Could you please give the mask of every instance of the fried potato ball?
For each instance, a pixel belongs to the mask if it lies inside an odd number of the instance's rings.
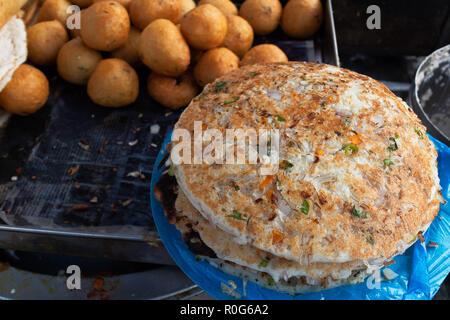
[[[191,72],[186,72],[178,78],[166,77],[153,72],[148,76],[147,87],[149,93],[152,98],[164,106],[174,110],[187,106],[199,91],[199,89]]]
[[[181,21],[182,17],[187,13],[196,7],[196,2],[195,4],[194,0],[179,0],[181,15],[179,21]]]
[[[71,2],[75,5],[79,6],[81,8],[85,8],[93,4],[94,0],[71,0]]]
[[[111,58],[103,60],[100,62],[92,75],[89,79],[87,87],[87,92],[92,101],[99,105],[107,107],[120,107],[128,105],[136,101],[139,91],[139,80],[136,71],[126,62],[120,59]]]
[[[239,15],[248,21],[253,28],[255,33],[259,35],[265,35],[270,33],[274,31],[277,27],[279,23],[282,13],[282,6],[279,0],[246,0],[241,6],[239,11]]]
[[[223,48],[215,48],[208,51],[204,53],[197,64],[194,69],[194,76],[198,84],[202,87],[209,83],[214,81],[215,79],[228,73],[231,71],[239,68],[239,59],[231,50],[221,47]]]
[[[281,26],[285,34],[294,38],[308,38],[315,34],[319,29],[323,20],[323,8],[320,0],[290,0],[286,5],[283,11],[281,22]]]
[[[28,57],[35,65],[49,65],[54,63],[60,49],[68,40],[68,35],[64,26],[57,20],[47,21],[38,23],[27,29],[27,37]]]
[[[190,49],[176,25],[167,19],[157,19],[150,24],[143,30],[139,39],[138,48],[138,53],[143,63],[155,72],[163,75],[177,77],[186,71],[190,63]]]
[[[69,1],[65,0],[46,0],[42,5],[39,11],[37,22],[57,20],[66,26],[66,20],[69,15],[67,12],[67,8],[72,5]]]
[[[181,8],[180,4],[178,0],[133,0],[130,6],[130,16],[133,24],[142,30],[148,26],[152,22],[157,19],[166,19],[171,21],[175,23],[179,21],[182,17]]]
[[[227,33],[227,22],[226,18],[221,11],[214,6],[209,4],[198,6],[184,16],[181,22],[181,32],[189,44],[196,49],[207,50],[219,46],[225,38]]]
[[[253,30],[251,26],[246,20],[239,16],[233,15],[227,15],[228,30],[224,41],[222,45],[229,49],[240,57],[241,57],[249,50],[253,43],[254,38],[254,34]]]
[[[272,44],[263,44],[254,47],[247,52],[244,56],[241,62],[241,66],[249,65],[254,64],[260,64],[276,62],[287,62],[288,59],[284,52],[278,47]]]
[[[19,115],[24,116],[35,113],[44,106],[48,98],[49,92],[49,84],[47,78],[41,71],[34,67],[27,64],[22,64],[14,73],[10,81],[0,93],[0,106],[4,108],[8,112]]]
[[[97,3],[96,3],[86,9],[81,20],[81,38],[86,45],[94,49],[104,51],[111,51],[120,47],[126,43],[130,27],[130,20],[127,12],[125,8],[117,2],[113,1],[102,1]]]
[[[139,39],[140,35],[140,30],[132,26],[130,29],[127,41],[123,46],[111,52],[111,57],[120,59],[124,60],[131,65],[136,65],[139,63],[138,46]]]
[[[89,78],[101,60],[102,58],[100,53],[84,45],[81,38],[75,38],[63,45],[57,56],[57,69],[60,76],[68,82],[79,85],[83,85],[87,83]]]
[[[113,0],[118,2],[128,10],[130,5],[133,0]],[[93,0],[93,3],[95,3],[103,1],[111,1],[109,0]]]
[[[232,1],[228,0],[200,0],[198,4],[198,5],[209,4],[213,5],[214,6],[220,10],[225,16],[230,15],[237,15],[238,13],[237,7],[236,7]]]

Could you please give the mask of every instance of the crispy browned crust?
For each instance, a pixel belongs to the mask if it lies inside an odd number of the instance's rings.
[[[183,193],[178,188],[175,179],[165,174],[156,185],[154,189],[155,196],[162,204],[166,215],[171,222],[182,234],[182,238],[192,252],[199,256],[222,260],[227,264],[242,271],[251,270],[262,280],[268,277],[274,279],[276,283],[287,285],[290,292],[297,284],[311,288],[317,285],[316,289],[339,285],[340,281],[344,284],[352,281],[361,282],[363,278],[356,280],[356,276],[361,272],[365,272],[365,266],[360,262],[356,261],[344,263],[314,263],[305,266],[273,255],[248,245],[243,245],[235,242],[232,236],[213,226],[195,209]],[[262,261],[266,261],[267,265],[261,266]],[[231,271],[226,268],[225,272]],[[176,201],[172,202],[175,196]]]
[[[342,263],[313,263],[306,265],[300,265],[298,262],[281,258],[247,244],[240,244],[235,241],[234,237],[218,228],[211,225],[191,204],[182,191],[179,191],[175,205],[176,216],[181,220],[187,218],[184,222],[191,228],[197,232],[203,243],[214,251],[218,257],[253,269],[271,273],[269,269],[279,274],[284,273],[288,277],[301,275],[316,279],[317,278],[326,278],[333,275],[336,278],[341,278],[340,274],[342,271],[361,270],[367,269],[361,261],[354,261]],[[264,260],[268,263],[262,268],[261,264]]]
[[[288,160],[294,167],[287,170],[280,170],[273,181],[273,193],[255,199],[251,196],[263,183],[265,176],[260,176],[254,165],[183,165],[175,167],[175,173],[180,186],[194,206],[206,217],[213,220],[221,229],[251,243],[256,247],[282,257],[302,262],[340,262],[356,260],[386,259],[404,251],[419,231],[424,231],[438,213],[440,197],[436,164],[437,151],[425,134],[425,128],[410,108],[378,81],[351,71],[322,64],[292,62],[244,67],[222,77],[206,87],[201,95],[185,110],[176,126],[193,132],[193,121],[203,121],[208,127],[222,130],[232,128],[269,128],[287,129],[282,137],[281,160]],[[286,217],[279,212],[281,200],[292,209]],[[357,144],[358,150],[354,155],[342,149],[352,143]],[[229,218],[233,210],[238,210],[247,221]],[[305,199],[311,207],[307,215],[303,214],[300,208]],[[216,92],[217,81],[227,82],[224,89]],[[279,115],[286,121],[276,121]],[[355,207],[360,213],[355,216]]]
[[[156,199],[162,204],[165,215],[170,223],[175,225],[181,231],[183,241],[187,244],[190,250],[195,254],[205,256],[212,258],[216,258],[216,254],[207,246],[204,243],[197,232],[193,230],[192,225],[187,219],[187,217],[177,214],[175,206],[178,190],[177,184],[175,178],[166,174],[164,174],[154,187],[154,194]]]

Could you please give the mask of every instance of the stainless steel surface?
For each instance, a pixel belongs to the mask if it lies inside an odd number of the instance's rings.
[[[132,235],[122,235],[91,233],[73,232],[68,232],[56,230],[48,230],[0,225],[0,248],[6,248],[18,250],[48,253],[62,253],[70,255],[78,255],[86,257],[100,258],[171,265],[175,264],[163,246],[162,243],[157,235],[150,235],[147,237]]]
[[[197,295],[202,292],[180,269],[174,266],[165,266],[119,261],[112,261],[107,259],[75,257],[67,255],[44,254],[10,250],[0,250],[0,299],[135,299],[170,299],[176,297],[180,298]],[[69,290],[66,283],[69,276],[66,272],[68,266],[78,266],[80,270],[81,289],[77,290]],[[104,283],[99,285],[99,281]]]
[[[67,278],[63,269],[59,276],[46,275],[22,270],[11,267],[0,273],[0,299],[18,299],[25,300],[29,299],[50,300],[61,300],[108,299],[167,299],[177,296],[182,297],[183,293],[191,293],[185,296],[192,296],[193,289],[198,289],[178,268],[167,266],[145,272],[140,272],[117,276],[105,277],[101,277],[104,279],[103,292],[99,292],[94,289],[93,283],[97,278],[81,278],[81,290],[69,290],[66,284]]]
[[[408,92],[409,91],[411,86],[410,83],[401,82],[387,81],[380,81],[384,84],[392,91],[400,91],[404,92],[404,91]]]
[[[326,0],[324,4],[325,6],[324,30],[327,40],[323,47],[323,53],[326,57],[325,62],[339,67],[340,63],[338,49],[336,32],[333,13],[332,0]]]
[[[449,88],[450,82],[450,44],[437,50],[423,60],[419,66],[416,73],[409,97],[410,103],[414,110],[419,116],[428,129],[429,133],[439,140],[450,146],[450,92]]]

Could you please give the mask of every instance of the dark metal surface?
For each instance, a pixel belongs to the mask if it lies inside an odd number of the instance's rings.
[[[155,263],[166,265],[175,265],[175,264],[159,240],[155,240],[150,237],[147,239],[141,235],[120,235],[82,232],[72,232],[27,228],[6,225],[0,227],[0,247],[18,250],[32,251],[46,253],[63,253],[69,255],[75,255],[93,258],[104,258],[116,260]]]
[[[324,59],[326,63],[337,66],[340,66],[340,62],[339,58],[337,37],[336,34],[333,8],[331,0],[326,0],[328,1],[324,1],[325,14],[324,25],[321,31],[322,35],[321,39],[326,39],[321,46]]]
[[[398,0],[394,1],[388,0],[340,0],[333,2],[336,31],[338,35],[338,42],[340,53],[350,53],[355,52],[384,55],[427,55],[436,49],[450,42],[450,14],[450,2],[446,0]],[[372,15],[365,12],[370,5],[377,5],[380,9],[381,29],[369,30],[366,25],[367,19]]]
[[[152,101],[142,92],[137,103],[125,109],[107,109],[96,106],[88,99],[85,88],[67,84],[57,76],[51,76],[51,96],[46,108],[33,117],[36,121],[29,123],[27,118],[13,117],[0,139],[0,217],[4,224],[0,226],[0,247],[24,250],[63,253],[166,264],[173,264],[159,240],[149,209],[149,188],[152,166],[163,138],[177,118],[175,113],[170,114]],[[157,133],[151,134],[151,128],[157,123],[160,129]],[[145,75],[141,75],[141,83],[145,83]],[[55,70],[48,70],[47,74],[52,74]],[[11,181],[15,175],[18,181]]]
[[[0,250],[0,299],[38,299],[45,300],[78,299],[167,299],[193,297],[202,291],[175,266],[162,266],[139,263],[121,262],[114,262],[103,259],[89,259],[64,255],[41,254],[8,250]],[[69,265],[75,265],[79,267],[81,272],[81,290],[69,290],[66,283],[69,275],[66,271]],[[95,285],[99,280],[104,282],[102,286]]]
[[[433,137],[450,146],[450,93],[449,89],[450,83],[450,45],[448,45],[436,51],[424,59],[418,68],[409,95],[409,101],[411,106],[418,115]]]

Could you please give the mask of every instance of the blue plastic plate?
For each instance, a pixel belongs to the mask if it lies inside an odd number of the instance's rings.
[[[216,299],[232,299],[233,297],[223,292],[221,288],[221,283],[228,285],[228,281],[232,280],[237,286],[236,292],[240,294],[243,299],[373,299],[431,299],[436,293],[450,271],[450,237],[450,204],[448,203],[450,195],[450,148],[430,136],[438,151],[438,167],[442,190],[442,195],[448,204],[442,205],[439,213],[424,236],[426,241],[422,244],[418,241],[402,255],[395,257],[395,263],[388,267],[399,275],[394,280],[378,282],[376,286],[368,286],[365,282],[358,284],[344,286],[313,293],[293,295],[285,294],[263,288],[252,282],[248,281],[245,286],[245,295],[243,280],[225,273],[205,261],[196,261],[196,257],[182,240],[181,233],[166,220],[161,204],[153,197],[153,187],[160,178],[164,168],[158,169],[158,165],[162,160],[166,151],[165,146],[170,140],[170,134],[166,139],[155,163],[151,183],[151,206],[155,223],[161,238],[167,250],[173,259],[189,278]],[[439,246],[435,248],[425,246],[430,241],[436,242]]]

